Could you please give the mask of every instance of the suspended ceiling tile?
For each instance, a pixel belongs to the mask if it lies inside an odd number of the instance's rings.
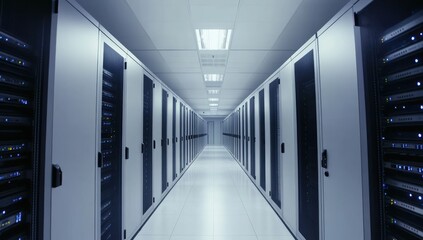
[[[176,20],[172,22],[168,22],[150,23],[144,26],[145,30],[155,45],[158,50],[180,49],[183,50],[197,50],[197,45],[195,37],[195,33],[192,29],[191,26],[185,23]]]
[[[176,91],[181,89],[186,90],[203,90],[205,89],[203,80],[202,79],[202,75],[199,73],[157,73],[158,78],[165,78],[169,80],[165,82],[171,89]]]
[[[229,54],[226,72],[243,72],[250,73],[255,72],[258,66],[263,60],[267,53],[267,51],[230,51]]]
[[[178,90],[181,95],[181,97],[193,99],[207,99],[210,97],[218,97],[218,95],[208,95],[206,91],[207,90],[201,89],[195,90],[189,89],[187,90],[182,89]]]
[[[278,27],[276,28],[270,24],[266,24],[262,22],[238,22],[235,29],[233,33],[233,37],[231,45],[231,50],[268,50],[272,48],[275,42],[278,38],[280,34],[283,29]]]
[[[213,28],[211,29],[221,28],[232,29],[234,25],[236,19],[238,6],[238,0],[212,1],[206,1],[190,0],[191,21],[194,29],[201,28]]]
[[[126,0],[128,4],[135,14],[139,20],[143,25],[152,23],[165,22],[170,22],[177,21],[189,23],[190,22],[189,11],[190,11],[188,2],[185,0],[179,1],[157,0]]]
[[[111,33],[129,49],[136,48],[137,50],[150,49],[155,49],[155,46],[143,28],[132,10],[128,5],[125,0],[77,0],[79,4],[83,7]],[[131,32],[127,30],[131,28]]]
[[[201,69],[198,56],[197,51],[160,51],[160,53],[165,60],[169,67],[171,72],[180,72],[184,73],[189,72],[201,73]]]
[[[166,62],[160,53],[161,52],[155,51],[131,51],[138,59],[152,71],[155,73],[162,72],[169,72],[170,70]]]
[[[227,73],[225,77],[225,80],[223,84],[222,89],[231,89],[248,90],[252,91],[253,90],[263,82],[268,76],[268,74],[264,74],[242,73]]]
[[[241,99],[242,96],[245,96],[251,93],[253,91],[249,89],[247,90],[241,90],[237,89],[233,90],[232,89],[228,89],[224,88],[226,89],[222,89],[220,96],[223,99]]]
[[[265,22],[271,24],[275,26],[284,27],[288,23],[290,19],[297,9],[300,4],[301,4],[302,0],[263,0],[259,1],[255,0],[241,0],[237,20],[239,22]]]
[[[291,49],[296,50],[304,44],[309,39],[346,4],[350,0],[322,0],[318,1],[312,0],[304,0],[301,4],[298,9],[292,17],[289,23],[285,28],[274,45],[274,49]]]
[[[269,51],[260,65],[258,66],[257,71],[260,72],[271,74],[284,64],[294,52],[295,51]]]

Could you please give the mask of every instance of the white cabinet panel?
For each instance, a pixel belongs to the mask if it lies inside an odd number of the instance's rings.
[[[284,143],[285,151],[282,155],[283,157],[282,164],[282,216],[287,224],[294,233],[297,228],[297,183],[298,179],[297,172],[297,151],[296,144],[297,146],[296,132],[295,89],[293,71],[293,64],[289,64],[281,70],[280,75],[281,83],[280,87],[281,95],[281,132],[282,130],[281,141]]]
[[[362,149],[360,143],[360,127],[359,98],[357,76],[356,53],[354,22],[354,16],[351,9],[318,38],[321,82],[322,129],[323,147],[328,153],[328,167],[329,177],[324,177],[323,196],[324,235],[326,239],[364,239],[363,231],[362,164]]]
[[[96,159],[97,155],[96,141],[97,77],[97,68],[99,33],[97,28],[66,1],[61,1],[59,5],[56,46],[54,82],[51,86],[53,90],[53,97],[49,100],[53,102],[52,116],[53,122],[52,149],[52,163],[60,165],[63,172],[63,185],[57,188],[52,189],[51,239],[73,240],[78,239],[95,239],[95,208],[96,180],[95,176],[97,165]]]
[[[162,133],[162,89],[161,84],[153,80],[154,87],[153,90],[153,161],[153,192],[154,204],[156,204],[160,201],[162,193],[162,149],[161,145]]]
[[[129,148],[129,158],[123,161],[123,220],[124,228],[127,232],[127,238],[131,238],[141,226],[142,210],[142,158],[141,147],[143,135],[142,120],[143,92],[143,68],[135,62],[131,57],[126,57],[127,67],[125,72],[124,85],[124,100],[125,112],[124,119],[125,123],[124,132],[125,132],[124,147]]]

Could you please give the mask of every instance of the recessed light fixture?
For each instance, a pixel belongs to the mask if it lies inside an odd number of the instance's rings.
[[[208,100],[211,102],[215,102],[219,101],[219,98],[209,98]]]
[[[197,40],[199,50],[228,50],[232,32],[232,29],[195,29]]]
[[[210,107],[210,110],[213,111],[217,111],[219,109],[216,107]]]
[[[218,107],[218,104],[216,103],[210,103],[209,106],[212,107]]]
[[[223,74],[204,74],[204,80],[207,82],[219,82],[223,81]]]
[[[209,91],[208,89],[208,94],[217,95],[215,94],[220,94],[220,90],[216,89],[210,89]]]

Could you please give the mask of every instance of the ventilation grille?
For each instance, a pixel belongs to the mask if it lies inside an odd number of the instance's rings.
[[[200,53],[200,60],[202,67],[226,67],[227,61],[227,53],[212,54],[210,53]]]

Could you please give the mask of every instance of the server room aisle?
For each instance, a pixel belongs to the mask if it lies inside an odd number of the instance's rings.
[[[156,210],[135,238],[135,240],[236,240],[289,240],[294,239],[282,222],[240,167],[224,147],[216,146],[207,146]]]

